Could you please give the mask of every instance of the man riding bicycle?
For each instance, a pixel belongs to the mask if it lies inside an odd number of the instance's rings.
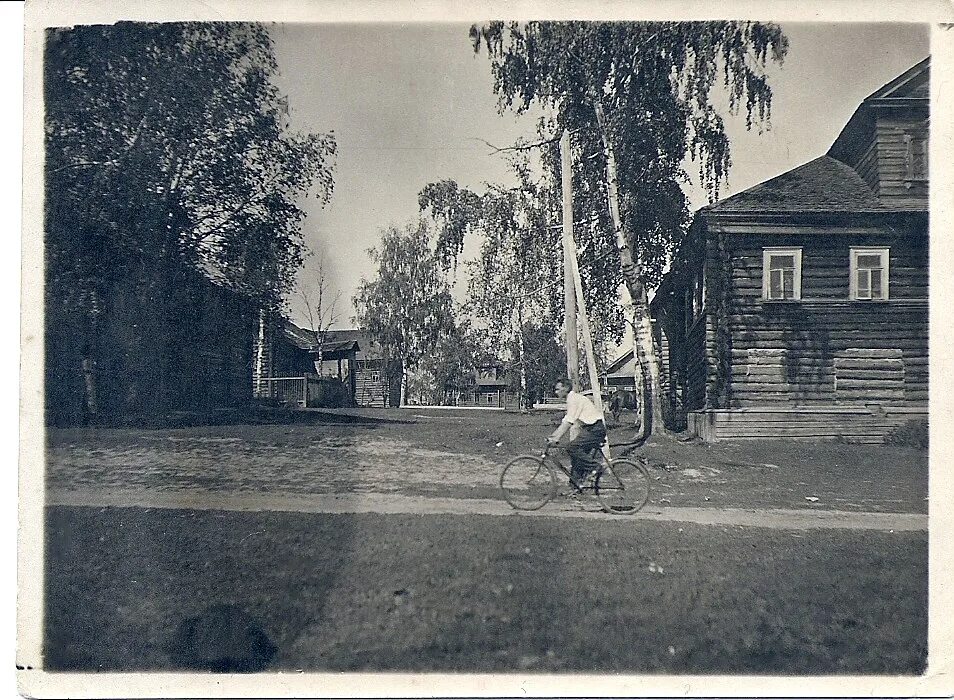
[[[567,409],[566,414],[558,427],[547,439],[548,443],[556,445],[569,430],[571,439],[567,446],[572,466],[570,484],[578,491],[588,475],[601,468],[601,462],[594,454],[595,450],[602,446],[606,439],[606,430],[602,415],[588,398],[574,390],[569,379],[563,376],[555,383],[555,392],[558,398],[566,401]]]

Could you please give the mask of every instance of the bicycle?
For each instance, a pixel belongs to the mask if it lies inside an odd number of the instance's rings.
[[[571,479],[571,471],[550,451],[555,445],[548,444],[541,455],[521,455],[511,460],[504,468],[500,477],[500,487],[506,501],[517,510],[531,511],[540,509],[556,496],[558,485],[558,471]],[[616,514],[631,514],[637,512],[647,503],[650,493],[650,475],[641,459],[619,458],[608,460],[598,447],[593,453],[599,452],[601,465],[594,475],[590,475],[579,487],[581,491],[592,489],[604,511]]]

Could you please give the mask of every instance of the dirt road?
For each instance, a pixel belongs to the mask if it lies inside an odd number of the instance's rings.
[[[515,517],[550,517],[624,520],[689,522],[694,524],[790,529],[839,529],[897,531],[927,530],[928,517],[920,514],[877,513],[816,510],[667,507],[648,507],[636,515],[626,516],[603,513],[592,498],[578,505],[565,501],[554,501],[539,511],[517,512],[500,500],[427,497],[372,493],[327,494],[261,493],[226,494],[200,489],[167,489],[161,492],[139,489],[76,489],[51,492],[47,505],[95,507],[132,507],[165,509],[316,513],[342,513],[492,515]]]

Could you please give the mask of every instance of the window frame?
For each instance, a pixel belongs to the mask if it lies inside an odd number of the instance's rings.
[[[693,274],[684,291],[683,306],[685,325],[685,334],[688,335],[696,325],[706,314],[706,266],[704,262]]]
[[[852,246],[849,250],[849,300],[864,302],[881,302],[890,300],[890,246]],[[857,274],[858,270],[858,258],[862,255],[875,255],[879,255],[882,262],[882,296],[878,298],[859,298]],[[869,295],[870,293],[870,281],[869,283]]]
[[[927,182],[929,178],[929,145],[927,133],[917,132],[909,132],[904,134],[905,152],[905,182],[909,184],[923,182]],[[923,169],[916,169],[916,155],[920,155]],[[920,154],[915,153],[916,148],[920,149]]]
[[[762,301],[773,303],[787,303],[802,301],[802,246],[768,246],[763,248],[762,281]],[[770,297],[771,289],[771,257],[789,255],[794,256],[793,285],[793,298],[774,298]]]

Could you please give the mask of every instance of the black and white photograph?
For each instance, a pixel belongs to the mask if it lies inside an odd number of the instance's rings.
[[[17,669],[21,691],[35,697],[200,696],[638,695],[759,693],[752,677],[779,681],[788,694],[950,694],[948,594],[931,587],[951,572],[942,544],[951,517],[943,441],[950,423],[935,368],[949,355],[950,319],[934,281],[949,255],[951,133],[951,11],[928,4],[885,16],[830,11],[638,15],[638,7],[566,12],[541,5],[515,13],[498,4],[415,13],[415,5],[283,3],[236,12],[243,5],[164,3],[152,14],[116,3],[27,4],[20,487],[20,549]]]

